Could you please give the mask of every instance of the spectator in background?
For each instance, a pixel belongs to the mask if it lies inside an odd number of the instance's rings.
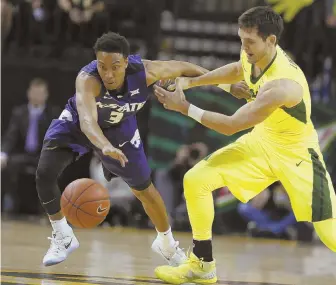
[[[11,3],[7,0],[2,0],[1,3],[1,44],[3,48],[3,46],[8,35],[10,31],[12,26],[13,16],[13,7]]]
[[[291,207],[289,199],[282,185],[277,184],[275,189],[271,189],[269,188],[265,190],[252,199],[249,203],[238,203],[238,211],[243,218],[249,222],[248,227],[248,231],[252,237],[257,237],[278,238],[291,239],[289,228],[297,224],[297,222]]]
[[[102,34],[108,30],[109,22],[108,15],[105,11],[105,4],[103,0],[58,0],[58,6],[56,9],[56,48],[54,51],[55,55],[60,55],[66,46],[67,35],[70,34],[71,42],[78,42],[86,46],[91,48],[96,37]]]
[[[33,44],[41,44],[46,43],[46,32],[45,28],[47,17],[51,17],[51,15],[47,13],[45,9],[43,0],[13,0],[14,5],[15,15],[14,19],[15,23],[15,33],[14,37],[17,42],[19,50],[22,54],[26,54]]]
[[[194,166],[198,162],[205,157],[208,153],[208,148],[205,144],[201,142],[197,142],[189,145],[183,145],[177,150],[176,155],[174,161],[171,166],[166,169],[159,170],[155,172],[154,177],[154,182],[164,201],[167,209],[168,214],[174,219],[178,213],[181,214],[185,209],[185,213],[187,216],[185,202],[183,196],[183,178],[186,172]]]
[[[59,109],[55,107],[47,105],[48,93],[48,88],[47,84],[43,79],[35,78],[31,82],[27,92],[28,99],[28,103],[14,108],[11,117],[8,128],[2,140],[1,159],[1,167],[3,180],[7,179],[7,187],[2,187],[2,198],[5,193],[10,191],[15,210],[17,210],[20,200],[20,191],[28,191],[28,189],[18,189],[18,183],[21,182],[21,176],[28,173],[34,178],[39,156],[42,146],[44,135],[52,120],[57,117],[60,113]],[[32,193],[36,192],[34,188]]]

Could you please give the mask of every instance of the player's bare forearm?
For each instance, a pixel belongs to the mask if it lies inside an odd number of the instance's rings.
[[[86,135],[93,145],[102,150],[105,146],[110,145],[110,143],[103,133],[97,121],[97,112],[96,105],[86,101],[86,105],[80,97],[81,96],[76,96],[77,107],[79,115],[81,131]]]
[[[205,111],[203,115],[201,120],[201,124],[208,128],[213,130],[219,133],[227,135],[231,135],[236,132],[233,128],[231,117],[226,115],[210,111]],[[189,102],[185,102],[183,108],[181,108],[181,113],[187,116],[188,116],[188,112],[190,104]]]
[[[105,146],[110,145],[110,143],[103,133],[98,123],[98,114],[96,105],[95,96],[100,93],[100,86],[96,79],[91,76],[84,73],[81,73],[76,80],[76,104],[80,122],[80,127],[82,132],[86,135],[93,145],[102,150]]]
[[[179,84],[174,92],[170,92],[158,86],[154,86],[154,92],[159,101],[163,104],[164,108],[176,111],[191,117],[200,122],[205,126],[214,130],[220,133],[228,135],[233,133],[232,128],[232,124],[231,117],[221,114],[213,112],[202,110],[190,104],[182,95],[184,95],[183,90]],[[192,112],[191,109],[196,109],[196,111]]]
[[[244,79],[242,68],[240,62],[236,62],[234,63],[228,64],[207,73],[198,77],[192,78],[190,79],[189,88],[194,87],[207,85],[230,84],[236,83]]]
[[[173,68],[172,73],[174,74],[174,78],[177,77],[183,76],[188,77],[195,77],[200,76],[209,72],[210,71],[206,69],[197,65],[187,62],[178,61],[174,61],[174,62],[171,66],[172,70]]]
[[[194,64],[188,62],[176,61],[173,60],[169,61],[151,61],[143,60],[146,69],[146,73],[147,85],[151,85],[157,81],[161,80],[172,79],[183,76],[188,77],[196,77],[204,74],[208,72],[208,70],[204,68]]]
[[[88,121],[84,122],[81,122],[80,124],[82,132],[84,133],[93,145],[102,150],[104,147],[111,144],[107,138],[105,136],[102,131],[97,122],[93,121]]]
[[[204,111],[204,112],[201,118],[201,123],[205,126],[218,132],[227,135],[231,135],[240,131],[249,129],[262,122],[274,112],[278,108],[282,106],[286,103],[287,97],[283,90],[278,88],[273,88],[267,89],[267,87],[261,91],[256,100],[248,103],[240,108],[231,116],[209,111]],[[180,110],[183,114],[188,115],[189,105],[191,104],[182,102]]]

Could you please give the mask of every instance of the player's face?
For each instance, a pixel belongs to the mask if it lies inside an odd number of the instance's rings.
[[[242,48],[246,53],[248,58],[248,62],[252,64],[254,64],[258,62],[259,61],[271,51],[272,47],[274,47],[275,43],[273,42],[276,40],[275,36],[270,36],[265,40],[261,37],[258,34],[258,32],[256,28],[252,28],[244,29],[240,28],[238,31],[238,34],[241,40],[242,44]]]
[[[122,87],[124,83],[126,70],[128,62],[126,57],[125,59],[122,54],[118,53],[110,53],[98,51],[96,55],[97,59],[97,66],[99,74],[104,84],[107,89],[112,90],[118,89]]]

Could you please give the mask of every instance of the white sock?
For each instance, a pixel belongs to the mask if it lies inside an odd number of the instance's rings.
[[[156,231],[158,232],[158,236],[161,240],[162,239],[164,246],[171,247],[173,247],[174,246],[176,242],[173,236],[171,229],[171,227],[169,227],[169,228],[166,232],[162,232]]]
[[[65,217],[64,217],[60,220],[50,220],[53,230],[56,231],[64,233],[68,233],[68,232],[72,231],[71,227],[69,226]]]

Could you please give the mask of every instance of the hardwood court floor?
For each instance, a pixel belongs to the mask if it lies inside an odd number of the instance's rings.
[[[42,284],[46,285],[61,284],[73,285],[84,284],[106,284],[110,285],[121,284],[165,284],[154,277],[153,269],[158,265],[162,265],[162,259],[151,252],[150,246],[155,236],[154,231],[116,228],[99,228],[91,230],[76,230],[76,234],[80,242],[80,248],[71,254],[68,260],[58,265],[44,268],[41,264],[42,258],[49,246],[47,238],[51,233],[50,227],[34,223],[11,221],[2,221],[1,262],[1,284]],[[336,285],[336,255],[323,246],[298,246],[293,242],[285,242],[234,237],[216,236],[214,242],[215,256],[217,260],[217,265],[219,284],[226,285],[277,285],[281,284],[310,285]],[[190,233],[176,234],[183,248],[188,248],[191,240]]]

